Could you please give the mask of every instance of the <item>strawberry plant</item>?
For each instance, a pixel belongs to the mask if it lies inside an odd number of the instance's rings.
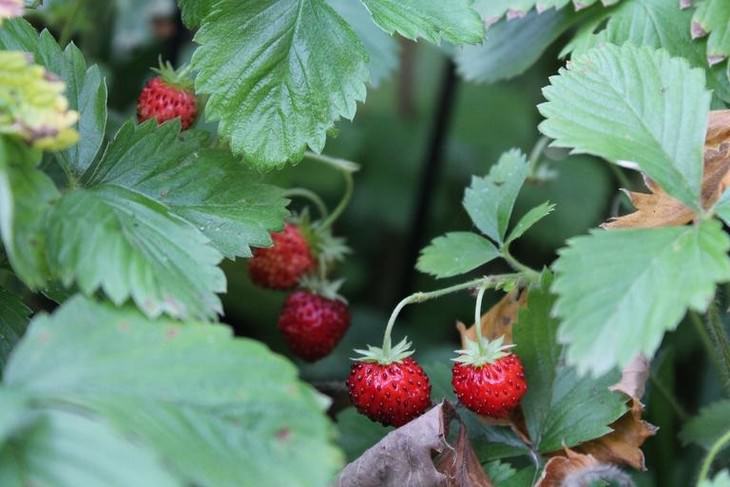
[[[117,0],[0,0],[0,486],[514,486],[662,485],[730,487],[730,110],[730,7],[723,0]],[[413,155],[420,143],[427,149],[421,166]]]

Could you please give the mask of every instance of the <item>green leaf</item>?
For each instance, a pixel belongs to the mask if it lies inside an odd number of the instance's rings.
[[[552,213],[555,208],[555,205],[548,202],[542,204],[529,210],[517,223],[510,233],[507,239],[506,244],[510,243],[524,235],[530,228],[544,218]]]
[[[699,415],[688,421],[681,432],[680,437],[684,445],[694,443],[708,449],[724,434],[730,430],[730,416],[727,411],[730,411],[730,400],[722,400],[711,404],[701,410]]]
[[[730,190],[726,190],[718,201],[714,209],[715,213],[721,218],[726,225],[730,225]]]
[[[694,209],[699,210],[703,162],[703,148],[711,96],[706,89],[704,71],[690,68],[686,60],[670,57],[666,51],[641,48],[628,44],[621,47],[606,44],[578,56],[567,69],[560,69],[560,75],[551,78],[551,85],[543,90],[548,102],[538,107],[546,119],[539,127],[542,132],[555,140],[554,146],[574,148],[574,152],[592,154],[611,160],[630,160],[635,162],[668,193]]]
[[[710,65],[714,65],[725,61],[730,55],[730,3],[723,0],[704,0],[697,3],[697,8],[692,19],[692,27],[691,25],[692,36],[696,38],[708,35],[707,46],[707,60]]]
[[[508,463],[504,463],[499,461],[494,461],[484,465],[485,470],[494,485],[502,485],[516,474],[516,470]]]
[[[611,432],[609,425],[626,413],[625,398],[608,388],[619,380],[619,374],[615,372],[605,375],[597,380],[589,376],[579,377],[574,369],[561,362],[562,347],[558,344],[556,338],[560,322],[550,315],[556,298],[548,291],[552,278],[546,275],[541,287],[533,289],[528,296],[528,306],[521,311],[513,332],[514,341],[517,345],[514,351],[522,360],[529,388],[521,404],[530,438],[541,452],[550,452],[558,450],[563,446],[571,447]]]
[[[217,0],[177,0],[182,13],[182,19],[186,26],[191,29],[198,27],[214,6]]]
[[[539,12],[543,12],[550,9],[561,9],[571,3],[571,0],[477,0],[476,5],[480,12],[482,12],[488,25],[494,23],[506,15],[508,19],[524,17],[531,9],[535,8]],[[584,9],[598,3],[598,0],[582,0],[578,1],[574,0],[573,3],[577,10]],[[614,5],[621,0],[601,0],[600,3],[605,6]]]
[[[723,470],[715,475],[715,477],[711,480],[704,480],[699,483],[698,487],[730,487],[730,470]]]
[[[166,123],[159,127],[152,121],[139,126],[129,121],[123,126],[110,144],[101,160],[84,178],[85,185],[92,186],[102,184],[119,186],[139,192],[168,207],[170,211],[198,228],[224,256],[231,258],[252,256],[251,247],[266,247],[271,245],[270,231],[281,229],[287,214],[287,201],[282,190],[262,182],[259,174],[246,168],[225,149],[206,149],[201,141],[202,134],[188,132],[181,135],[179,122]]]
[[[497,163],[484,178],[474,177],[470,187],[466,190],[463,203],[473,222],[479,230],[501,245],[505,236],[515,201],[528,173],[528,164],[524,155],[518,150],[514,149],[503,154]]]
[[[361,40],[368,54],[368,67],[370,74],[370,84],[374,87],[379,86],[382,81],[389,77],[398,66],[399,62],[398,52],[399,48],[397,41],[393,37],[386,34],[373,23],[369,13],[361,2],[349,0],[328,0],[329,5],[344,19],[345,19]]]
[[[433,240],[429,246],[423,249],[417,264],[417,269],[422,272],[431,274],[438,278],[452,277],[466,273],[500,256],[496,247],[486,238],[471,232],[452,232]]]
[[[223,311],[216,293],[225,291],[226,285],[225,277],[217,265],[222,257],[193,226],[170,213],[167,208],[140,194],[119,186],[105,184],[89,189],[78,190],[64,195],[49,219],[48,240],[48,252],[52,271],[69,287],[74,281],[85,294],[90,295],[101,289],[115,304],[121,304],[130,298],[149,316],[154,317],[164,313],[177,317],[201,317],[210,318]]]
[[[205,18],[195,38],[200,47],[195,52],[192,62],[194,68],[199,71],[196,80],[197,93],[209,95],[206,108],[207,118],[220,121],[219,132],[229,140],[234,153],[243,155],[253,165],[266,169],[282,166],[287,161],[301,159],[307,147],[318,153],[324,148],[327,132],[340,117],[353,119],[356,109],[356,102],[365,100],[367,78],[367,53],[355,34],[343,19],[323,0],[220,0],[213,11]]]
[[[136,444],[152,450],[184,484],[225,486],[232,485],[279,486],[288,485],[327,485],[342,462],[341,454],[331,445],[333,427],[321,410],[321,402],[315,390],[297,380],[297,369],[259,343],[245,339],[235,339],[229,327],[199,323],[182,324],[166,319],[152,322],[134,309],[119,309],[78,297],[68,302],[51,316],[42,315],[33,320],[26,336],[18,346],[5,373],[4,386],[25,392],[42,404],[59,401],[101,418]]]
[[[639,352],[651,357],[660,343],[665,331],[675,328],[688,309],[704,312],[715,291],[715,283],[730,281],[730,263],[726,254],[730,246],[730,241],[717,221],[707,221],[698,226],[604,231],[599,231],[570,240],[554,266],[557,276],[553,289],[559,296],[554,311],[562,321],[558,339],[567,346],[567,360],[583,373],[588,370],[599,376],[617,366],[624,366]]]
[[[0,485],[7,487],[21,487],[30,485],[64,487],[106,486],[113,487],[139,486],[155,487],[182,486],[166,470],[154,453],[148,449],[130,442],[104,424],[83,416],[62,411],[49,411],[37,416],[33,424],[26,426],[15,439],[11,437],[5,447],[0,449]]]
[[[338,443],[345,453],[348,461],[352,461],[358,458],[368,449],[374,445],[393,429],[381,425],[372,421],[365,416],[359,413],[352,407],[348,407],[342,411],[337,415]]]
[[[4,368],[10,353],[25,331],[31,311],[18,297],[0,286],[0,373]]]
[[[56,155],[61,163],[77,176],[81,175],[92,162],[98,153],[104,138],[107,119],[107,86],[97,65],[88,67],[82,53],[74,44],[69,44],[64,51],[46,29],[39,35],[31,25],[23,19],[15,19],[4,24],[0,32],[0,49],[21,50],[33,53],[35,62],[44,66],[51,72],[60,77],[66,84],[65,94],[69,102],[70,108],[79,112],[78,130],[80,137],[78,143]]]
[[[422,38],[434,43],[439,43],[442,39],[457,45],[478,43],[484,38],[484,25],[479,15],[471,6],[470,0],[451,0],[447,6],[437,0],[361,0],[371,13],[373,20],[386,32],[390,34],[397,32],[407,38],[414,40]]]
[[[5,250],[14,271],[25,284],[33,290],[45,285],[48,269],[45,254],[45,239],[44,234],[46,217],[55,201],[60,196],[54,184],[49,177],[34,167],[37,160],[37,154],[29,150],[25,145],[0,136],[0,229]]]

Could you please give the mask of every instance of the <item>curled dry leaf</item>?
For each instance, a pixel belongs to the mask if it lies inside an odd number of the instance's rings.
[[[527,298],[527,293],[523,291],[515,290],[507,294],[486,313],[481,316],[482,337],[492,340],[504,335],[504,344],[512,344],[512,327],[516,321],[519,310],[526,304]],[[474,325],[468,328],[464,323],[458,322],[456,326],[460,334],[463,348],[466,348],[466,340],[476,341],[476,329]]]
[[[566,448],[563,455],[553,457],[547,463],[535,487],[583,487],[589,485],[593,485],[599,481],[611,481],[611,485],[626,486],[634,485],[629,476],[614,466],[600,462],[597,458],[589,454],[582,454]]]
[[[645,228],[683,225],[693,220],[694,212],[688,208],[684,204],[668,195],[652,180],[645,178],[645,184],[651,193],[626,192],[635,208],[635,212],[610,220],[603,224],[603,228]],[[730,110],[723,110],[710,113],[704,153],[704,172],[702,186],[702,207],[707,209],[713,206],[718,200],[724,191],[730,184]]]
[[[644,395],[646,384],[649,378],[650,372],[650,362],[643,354],[639,354],[626,365],[622,372],[621,380],[610,388],[613,391],[621,392],[635,400],[639,401]]]
[[[447,481],[446,485],[449,487],[491,487],[494,485],[489,478],[476,455],[468,438],[468,433],[465,425],[461,425],[457,442],[454,448],[446,450],[436,460],[436,468],[447,477]]]

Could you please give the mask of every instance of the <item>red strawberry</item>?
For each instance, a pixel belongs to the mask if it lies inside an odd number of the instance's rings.
[[[279,318],[278,326],[283,333],[286,341],[294,354],[307,361],[313,362],[327,356],[335,347],[343,337],[350,324],[350,315],[347,305],[339,299],[332,299],[307,291],[296,291],[287,298]]]
[[[370,361],[360,361],[354,364],[346,383],[351,400],[358,411],[366,416],[387,426],[390,425],[398,427],[405,424],[424,413],[431,403],[430,398],[431,387],[429,379],[420,365],[411,356],[391,363],[381,363]]]
[[[182,130],[186,130],[191,127],[197,117],[198,110],[196,97],[192,89],[192,82],[184,77],[184,73],[176,73],[168,62],[167,66],[162,64],[157,71],[161,75],[154,78],[145,85],[138,99],[137,110],[138,121],[142,122],[154,118],[159,124],[180,117]]]
[[[316,265],[316,261],[311,251],[309,244],[302,234],[298,227],[292,224],[287,224],[284,231],[272,234],[273,246],[265,249],[255,249],[252,258],[249,263],[249,273],[252,281],[263,287],[284,290],[294,288],[303,276],[314,269]]]
[[[503,351],[512,346],[502,347],[502,338],[492,342],[484,341],[483,351],[481,355],[476,354],[477,344],[471,341],[469,350],[462,351],[463,355],[458,359],[452,370],[452,386],[460,402],[464,404],[467,408],[479,414],[496,418],[504,418],[518,406],[527,389],[523,366],[517,355]]]

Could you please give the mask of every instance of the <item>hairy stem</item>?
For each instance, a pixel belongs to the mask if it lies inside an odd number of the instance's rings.
[[[504,246],[501,251],[501,255],[510,266],[515,270],[523,274],[525,278],[532,282],[537,282],[541,274],[528,266],[524,265],[511,255],[507,246]]]
[[[307,151],[304,157],[321,162],[341,172],[345,180],[345,191],[340,201],[337,206],[329,216],[322,224],[322,228],[330,228],[341,215],[347,207],[352,197],[354,186],[353,173],[359,171],[360,165],[348,160],[315,153]]]
[[[713,301],[709,306],[705,323],[709,337],[723,385],[727,393],[730,394],[730,342],[721,317],[717,301]]]
[[[712,445],[702,465],[698,480],[698,486],[708,479],[712,464],[717,456],[726,446],[730,445],[730,429]]]
[[[478,346],[479,351],[481,356],[484,352],[483,342],[482,339],[481,314],[483,298],[485,293],[488,288],[488,285],[483,285],[479,290],[477,295],[475,309],[475,316],[474,321],[476,329],[476,334]]]
[[[389,354],[392,347],[391,333],[397,317],[405,306],[415,303],[420,303],[447,295],[466,290],[479,288],[485,290],[511,280],[524,278],[523,274],[517,273],[483,277],[470,281],[445,288],[429,292],[419,292],[412,294],[400,301],[393,311],[391,315],[385,330],[382,349],[386,358]]]
[[[528,161],[528,177],[535,177],[536,175],[538,166],[541,158],[551,139],[546,136],[542,136],[537,142],[533,148],[530,154]]]
[[[317,209],[319,213],[321,218],[327,218],[329,213],[325,204],[321,198],[317,194],[312,191],[305,188],[293,188],[285,191],[284,196],[288,198],[294,197],[298,197],[303,198],[311,202]]]

